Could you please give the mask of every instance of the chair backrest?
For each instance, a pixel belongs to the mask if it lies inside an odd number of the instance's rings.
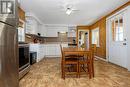
[[[86,52],[84,55],[84,60],[87,61],[89,60],[90,61],[92,57],[91,58],[91,53],[90,52]]]

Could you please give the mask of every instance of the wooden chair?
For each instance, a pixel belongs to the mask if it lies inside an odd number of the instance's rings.
[[[91,66],[92,58],[91,60],[92,56],[91,58],[91,53],[87,52],[84,54],[84,58],[80,60],[79,61],[79,78],[81,74],[81,67],[82,67],[85,72],[88,73],[89,77],[90,78],[91,78],[92,72],[92,64]],[[82,65],[83,66],[81,66],[81,65]]]
[[[77,56],[73,56],[71,55],[69,56],[65,51],[63,54],[62,47],[60,44],[61,52],[62,56],[61,54],[62,58],[61,63],[62,77],[64,79],[65,79],[65,75],[70,74],[75,74],[78,78],[79,73],[78,75],[78,69],[79,71],[78,66],[78,60]],[[65,70],[66,68],[67,66],[68,68],[68,64],[70,68],[70,65],[76,65],[76,72],[69,72]]]

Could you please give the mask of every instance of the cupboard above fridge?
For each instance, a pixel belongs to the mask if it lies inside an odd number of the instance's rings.
[[[18,41],[21,42],[25,42],[25,13],[23,9],[19,7],[18,8],[18,15],[19,19],[18,30]]]

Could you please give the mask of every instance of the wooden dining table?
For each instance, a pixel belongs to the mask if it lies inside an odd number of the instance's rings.
[[[94,76],[94,58],[93,51],[90,47],[90,49],[86,48],[72,47],[63,47],[62,49],[63,55],[67,54],[68,55],[75,55],[79,54],[77,55],[89,53],[91,57],[90,60],[91,58],[90,62],[91,66],[91,76],[95,77]],[[65,58],[65,56],[62,57]]]

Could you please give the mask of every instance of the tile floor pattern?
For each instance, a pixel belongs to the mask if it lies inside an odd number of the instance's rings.
[[[130,72],[129,72],[125,69],[112,64],[97,60],[94,65],[95,67],[95,78],[91,79],[89,79],[87,75],[83,76],[80,77],[82,78],[71,78],[69,77],[64,80],[61,77],[60,60],[60,58],[44,58],[43,60],[38,63],[34,64],[31,68],[30,72],[23,78],[20,80],[19,87],[130,87]]]

